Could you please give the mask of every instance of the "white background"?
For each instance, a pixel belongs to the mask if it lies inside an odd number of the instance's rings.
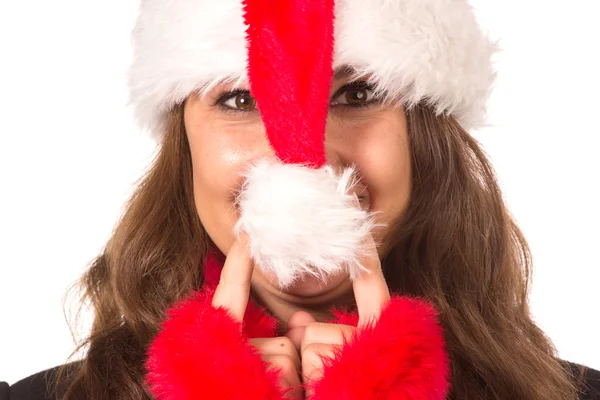
[[[74,346],[60,306],[66,289],[101,250],[133,186],[150,160],[155,145],[136,129],[131,118],[124,75],[130,60],[130,36],[138,1],[31,0],[33,1],[0,1],[0,379],[10,383],[37,371],[63,363]],[[600,141],[599,137],[600,45],[599,0],[544,1],[536,0],[473,0],[485,29],[500,40],[504,51],[497,57],[498,81],[490,103],[490,121],[493,127],[476,133],[495,165],[508,204],[532,246],[536,270],[531,305],[536,320],[555,343],[561,357],[600,369],[599,318],[600,262],[597,255],[600,221],[598,185]],[[83,330],[89,325],[90,315],[84,315]]]

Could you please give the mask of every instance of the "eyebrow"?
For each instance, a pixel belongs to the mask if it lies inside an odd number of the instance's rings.
[[[337,80],[342,79],[355,74],[356,70],[352,67],[348,65],[343,65],[335,69],[333,80]]]

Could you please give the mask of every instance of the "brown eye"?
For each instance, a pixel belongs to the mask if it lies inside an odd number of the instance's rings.
[[[341,88],[336,94],[331,103],[332,106],[341,106],[360,107],[369,105],[375,101],[374,96],[373,88],[365,83],[360,82],[358,83],[352,83]]]
[[[256,109],[256,100],[250,95],[248,91],[245,91],[232,95],[221,103],[227,108],[238,111],[252,111]]]
[[[346,104],[352,105],[361,104],[364,102],[366,102],[368,97],[368,93],[367,89],[350,89],[345,92],[345,98]]]
[[[256,108],[256,102],[254,98],[247,94],[240,94],[235,97],[235,104],[237,108],[245,110],[251,110],[255,108]]]

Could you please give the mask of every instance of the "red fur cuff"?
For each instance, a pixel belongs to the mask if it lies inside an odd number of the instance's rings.
[[[430,303],[406,297],[393,296],[376,323],[364,326],[344,345],[338,349],[334,358],[324,360],[323,379],[309,384],[314,392],[311,400],[439,400],[446,398],[449,387],[449,362],[445,349],[442,329],[438,323],[437,312]],[[357,320],[356,315],[344,314],[337,312],[338,322],[355,325]]]
[[[283,392],[279,387],[279,372],[268,367],[248,341],[248,334],[264,337],[274,336],[275,327],[269,319],[260,315],[260,311],[251,306],[247,312],[253,314],[253,320],[262,322],[266,324],[255,323],[244,328],[227,313],[225,309],[211,307],[213,290],[202,293],[198,293],[169,310],[167,319],[163,324],[162,329],[149,348],[146,364],[147,371],[146,380],[151,392],[157,400],[189,400],[201,398],[227,400],[283,400]]]

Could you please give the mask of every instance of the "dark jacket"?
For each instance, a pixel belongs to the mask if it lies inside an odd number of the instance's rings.
[[[56,375],[57,367],[49,370],[37,373],[18,382],[11,386],[4,382],[0,382],[0,400],[55,400],[55,398],[48,394],[48,382],[51,382]],[[600,371],[591,369],[587,369],[582,384],[580,396],[580,400],[600,400]],[[578,371],[578,364],[569,363],[570,368],[574,371]]]

